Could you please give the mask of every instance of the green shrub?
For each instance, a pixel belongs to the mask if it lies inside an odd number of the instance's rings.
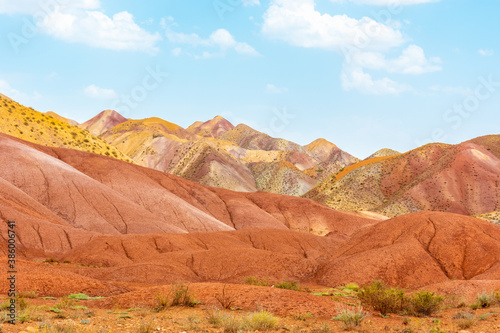
[[[244,331],[266,331],[278,329],[279,321],[272,313],[265,311],[252,312],[243,318],[239,318],[232,314],[224,312],[216,307],[206,309],[208,322],[218,328],[223,328],[225,333],[236,333]]]
[[[169,295],[156,295],[156,304],[154,308],[154,309],[156,312],[160,312],[167,309],[171,304]]]
[[[395,313],[402,310],[404,305],[405,297],[404,290],[397,288],[391,288],[385,285],[380,281],[375,281],[368,285],[358,291],[358,296],[362,302],[373,307],[374,310],[379,311],[383,315],[390,313]]]
[[[23,310],[27,308],[28,306],[28,304],[25,299],[21,297],[17,300],[17,304],[20,310]]]
[[[344,307],[337,309],[338,316],[332,319],[342,322],[345,330],[350,330],[360,325],[363,320],[368,316],[361,307],[354,309]]]
[[[18,293],[18,297],[25,298],[27,298],[34,299],[38,297],[38,294],[34,291],[21,291]]]
[[[206,309],[207,317],[208,322],[217,328],[223,328],[225,333],[236,333],[240,331],[242,327],[242,323],[240,319],[229,313],[226,313],[219,309],[215,307]]]
[[[389,287],[378,281],[374,281],[371,285],[365,286],[359,290],[358,295],[362,302],[372,306],[376,311],[380,311],[381,315],[385,316],[389,313],[403,313],[416,316],[429,316],[438,311],[443,300],[443,297],[432,292],[425,291],[417,292],[409,296],[405,294],[404,289]]]
[[[476,309],[483,308],[487,308],[494,304],[496,300],[496,293],[494,292],[488,294],[485,292],[481,293],[483,294],[477,294],[475,303],[471,304],[471,308]]]
[[[406,307],[410,312],[412,314],[416,316],[429,316],[438,311],[443,300],[443,297],[432,292],[423,291],[415,293],[412,297],[409,297],[406,301],[407,305]]]
[[[247,276],[244,280],[244,284],[250,285],[261,286],[268,286],[272,285],[272,284],[269,279],[264,279],[252,276],[248,277]]]
[[[68,296],[69,299],[78,300],[94,300],[104,298],[102,297],[91,297],[87,295],[82,293],[77,293],[79,294],[72,294]]]
[[[346,287],[344,288],[349,289],[356,292],[359,291],[360,288],[358,284],[354,283],[349,283],[344,286]]]
[[[173,286],[172,287],[172,291],[173,297],[171,305],[174,306],[183,306],[194,307],[197,303],[190,292],[189,291],[189,287],[182,284],[178,284]]]
[[[297,291],[301,291],[301,289],[300,285],[296,284],[298,283],[294,281],[288,282],[290,281],[283,281],[275,285],[276,288],[292,290]]]
[[[192,295],[189,291],[189,287],[182,284],[176,284],[171,286],[170,290],[167,295],[156,295],[156,305],[154,309],[157,312],[163,311],[169,307],[174,306],[184,306],[193,307],[198,304]]]
[[[267,331],[276,329],[278,326],[278,318],[271,313],[266,311],[260,310],[262,311],[252,313],[246,316],[243,320],[242,324],[245,329],[254,331],[257,330],[261,331],[263,330]]]

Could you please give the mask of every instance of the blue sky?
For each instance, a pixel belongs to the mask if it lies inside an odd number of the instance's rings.
[[[500,0],[469,1],[459,0],[161,0],[140,1],[122,0],[0,0],[0,92],[40,111],[53,111],[82,123],[104,109],[114,108],[127,117],[136,119],[157,116],[186,127],[195,121],[222,115],[235,124],[242,122],[271,135],[306,144],[322,136],[357,157],[363,158],[384,146],[405,152],[428,142],[458,143],[481,135],[500,133]]]

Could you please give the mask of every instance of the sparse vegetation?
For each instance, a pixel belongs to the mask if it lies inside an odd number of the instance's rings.
[[[235,301],[235,297],[230,293],[226,290],[227,285],[224,285],[220,294],[215,294],[214,297],[219,303],[222,307],[224,309],[230,309],[231,307]]]
[[[457,313],[453,316],[453,319],[457,322],[457,327],[461,329],[466,329],[470,328],[475,325],[476,320],[475,315],[469,312],[461,311]]]
[[[168,307],[175,306],[181,306],[194,307],[197,303],[193,296],[189,290],[189,286],[182,284],[172,284],[169,292],[165,295],[160,294],[156,296],[156,305],[153,309],[157,312],[165,311]]]
[[[493,305],[497,300],[496,296],[498,295],[494,292],[492,292],[488,294],[485,292],[482,293],[477,295],[474,303],[471,304],[470,307],[475,310],[481,308],[487,308]]]
[[[209,323],[216,327],[224,329],[224,332],[231,333],[236,333],[244,330],[253,331],[267,331],[276,329],[279,325],[279,320],[272,313],[263,310],[251,313],[241,318],[229,313],[224,312],[220,309],[216,308],[207,309],[207,318]]]
[[[361,307],[354,309],[346,307],[341,307],[337,309],[338,316],[332,319],[342,322],[345,330],[350,330],[354,328],[359,326],[363,320],[367,317],[367,313],[365,313]]]
[[[271,286],[272,284],[272,282],[268,279],[258,278],[260,277],[249,276],[251,277],[247,277],[244,279],[244,283],[248,285],[263,286]]]
[[[297,282],[293,281],[283,281],[275,285],[276,288],[292,290],[299,291],[301,291],[301,287],[300,286]]]
[[[77,293],[79,294],[72,294],[67,297],[70,299],[79,301],[80,300],[95,300],[103,298],[104,297],[91,297],[87,295],[82,293]]]
[[[370,285],[366,286],[359,290],[358,295],[362,302],[371,306],[385,316],[389,313],[403,313],[415,316],[429,316],[438,311],[443,300],[443,297],[432,292],[423,291],[408,295],[401,288],[389,287],[379,281],[375,281]]]
[[[423,292],[418,292],[411,296],[407,298],[405,302],[407,307],[411,314],[418,316],[429,316],[433,314],[438,311],[443,300],[443,297],[432,292],[422,291]]]
[[[394,313],[402,310],[405,296],[404,291],[398,288],[391,288],[387,286],[380,281],[374,281],[369,285],[365,286],[358,291],[358,296],[362,302],[373,307],[374,310],[379,311],[383,315],[390,313]]]
[[[276,317],[271,313],[267,311],[262,310],[257,312],[252,313],[243,318],[242,325],[244,329],[251,330],[256,330],[265,331],[272,330],[278,327],[279,322],[277,317]]]

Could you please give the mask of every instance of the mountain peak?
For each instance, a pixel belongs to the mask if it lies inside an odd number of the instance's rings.
[[[321,148],[327,149],[336,148],[337,146],[329,141],[323,138],[319,138],[304,147],[311,152],[313,152]]]
[[[196,122],[189,126],[187,130],[190,132],[200,136],[217,138],[226,132],[234,128],[234,125],[220,115],[217,115],[212,119],[205,122]]]
[[[108,109],[101,112],[96,116],[80,125],[80,127],[89,130],[93,134],[98,136],[102,134],[111,128],[128,120],[116,111]]]
[[[366,158],[366,160],[378,157],[387,157],[391,156],[400,155],[401,153],[392,149],[384,148],[379,150],[378,151]]]

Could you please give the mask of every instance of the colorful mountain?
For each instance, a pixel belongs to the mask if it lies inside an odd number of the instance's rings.
[[[376,212],[389,216],[396,216],[424,210],[449,212],[467,215],[477,215],[500,210],[500,164],[497,135],[472,140],[458,145],[430,144],[400,155],[377,157],[349,166],[338,174],[323,182],[304,196],[323,202],[332,207],[345,210],[363,210]]]
[[[123,160],[130,161],[129,158],[115,147],[107,142],[103,139],[93,135],[88,131],[71,124],[67,119],[51,113],[46,114],[38,112],[32,108],[24,106],[8,98],[0,97],[0,133],[4,133],[31,142],[53,147],[62,147],[97,153],[102,155],[111,156]]]
[[[81,124],[80,127],[87,130],[93,134],[93,135],[100,136],[109,129],[122,123],[127,121],[127,119],[114,110],[105,110],[100,113],[91,119]]]
[[[208,121],[204,122],[196,122],[187,128],[187,131],[200,136],[207,137],[217,138],[228,131],[232,130],[235,126],[221,116],[217,116],[212,119]]]

